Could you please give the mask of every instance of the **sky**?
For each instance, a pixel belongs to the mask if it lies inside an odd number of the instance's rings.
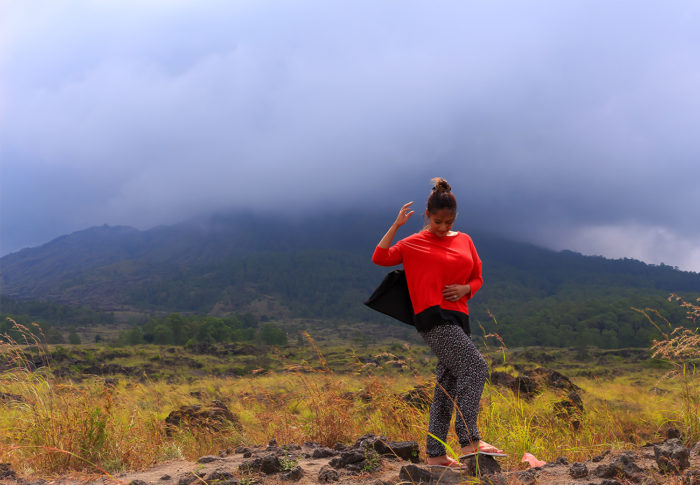
[[[566,249],[613,258],[629,257],[700,272],[700,5],[697,1],[592,0],[513,1],[276,1],[152,0],[126,1],[0,0],[0,255],[45,243],[58,236],[96,225],[129,225],[141,229],[178,222],[200,214],[225,210],[262,210],[292,216],[339,208],[386,212],[388,226],[404,201],[423,206],[434,176],[444,176],[459,200],[458,230],[487,230],[554,249]]]

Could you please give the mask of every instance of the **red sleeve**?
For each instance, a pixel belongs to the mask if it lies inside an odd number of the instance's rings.
[[[382,266],[393,266],[402,263],[402,257],[399,244],[398,243],[388,249],[377,246],[372,257],[372,261],[376,264]]]
[[[480,289],[483,283],[482,272],[482,263],[478,255],[475,247],[470,237],[469,245],[473,262],[473,268],[469,278],[468,284],[470,285],[471,290],[469,295],[467,295],[467,299],[471,299],[476,292]]]

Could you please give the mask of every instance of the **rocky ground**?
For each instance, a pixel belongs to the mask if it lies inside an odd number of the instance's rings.
[[[502,471],[497,460],[481,455],[477,463],[474,457],[465,462],[467,470],[457,471],[428,466],[420,462],[417,442],[394,442],[372,435],[361,436],[354,444],[347,446],[339,443],[330,449],[314,443],[279,445],[273,440],[266,446],[240,447],[234,450],[222,450],[218,455],[204,456],[193,462],[181,460],[162,463],[148,470],[82,480],[75,477],[66,477],[51,481],[35,480],[30,477],[18,477],[7,464],[0,464],[0,482],[27,485],[73,484],[86,483],[101,485],[116,483],[135,485],[195,485],[199,483],[223,485],[312,484],[369,484],[378,485],[419,483],[432,484],[482,483],[487,484],[525,484],[610,485],[671,483],[686,485],[700,485],[700,442],[688,449],[672,434],[665,442],[649,445],[635,451],[607,452],[581,463],[571,463],[564,457],[540,467]]]

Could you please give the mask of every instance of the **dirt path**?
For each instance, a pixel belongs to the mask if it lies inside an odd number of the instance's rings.
[[[121,484],[144,485],[197,485],[201,483],[224,485],[248,485],[289,484],[312,485],[327,483],[345,485],[360,484],[383,485],[403,483],[450,484],[475,483],[474,476],[468,473],[430,467],[420,463],[414,464],[399,457],[368,452],[367,443],[377,438],[368,434],[351,447],[333,450],[310,443],[299,446],[278,447],[273,443],[266,447],[240,447],[229,453],[222,453],[218,456],[201,457],[197,462],[180,460],[161,463],[147,470],[120,474],[116,476],[85,479],[66,477],[48,482],[29,478],[11,480],[8,476],[0,482],[27,485],[74,485],[81,484],[104,485]],[[570,463],[564,458],[537,468],[508,470],[492,475],[483,474],[481,483],[507,484],[598,485],[623,485],[635,483],[654,484],[700,485],[700,442],[690,449],[677,446],[679,441],[668,440],[660,445],[678,451],[686,450],[688,465],[679,473],[662,474],[652,445],[632,451],[607,452],[584,463]],[[480,458],[482,474],[496,461],[491,458]]]

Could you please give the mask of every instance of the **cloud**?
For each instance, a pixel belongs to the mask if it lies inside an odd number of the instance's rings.
[[[0,29],[0,154],[2,158],[3,252],[93,224],[127,224],[143,227],[177,221],[201,212],[229,207],[250,207],[297,212],[321,207],[387,205],[425,197],[427,181],[438,173],[452,182],[468,223],[531,240],[573,241],[586,228],[612,227],[640,232],[664,229],[672,239],[694,245],[700,233],[692,208],[700,206],[697,127],[700,123],[700,35],[696,28],[700,8],[692,1],[659,6],[651,3],[553,2],[491,4],[451,2],[428,6],[420,2],[150,2],[133,5],[120,2],[4,3]],[[600,250],[591,239],[589,251]]]
[[[589,254],[604,255],[610,258],[634,258],[654,264],[674,262],[673,266],[677,266],[681,268],[700,268],[700,238],[692,239],[680,237],[675,233],[664,227],[655,227],[633,225],[623,226],[613,226],[607,225],[584,227],[579,227],[555,241],[539,241],[544,245],[556,249],[569,249],[583,251]]]

